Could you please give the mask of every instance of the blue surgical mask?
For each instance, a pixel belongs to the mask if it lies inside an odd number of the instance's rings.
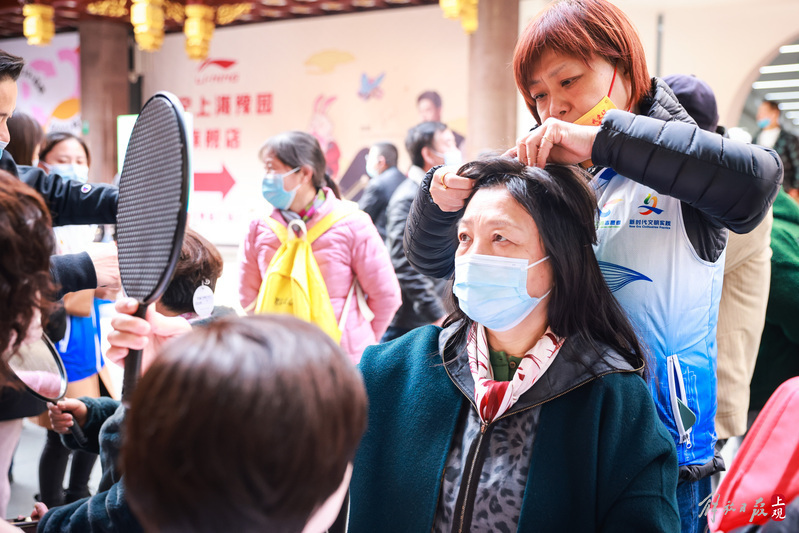
[[[300,186],[300,184],[290,191],[286,190],[284,184],[284,178],[298,171],[301,167],[297,167],[283,174],[268,172],[264,177],[262,183],[262,193],[264,198],[273,206],[278,209],[284,210],[289,208],[295,197]]]
[[[441,153],[436,151],[433,151],[435,154],[444,159],[444,165],[449,166],[459,166],[462,164],[463,158],[462,154],[460,150],[456,148],[446,151],[445,153]]]
[[[548,256],[528,265],[529,261],[523,259],[474,254],[469,254],[455,258],[455,277],[453,290],[462,311],[472,320],[491,330],[504,332],[520,324],[551,291],[540,297],[531,297],[527,291],[527,270],[548,259]]]
[[[64,180],[73,180],[82,183],[86,183],[88,180],[88,175],[89,169],[87,165],[73,164],[53,164],[51,165],[47,165],[49,172],[60,175]]]
[[[378,177],[381,173],[377,170],[375,162],[367,157],[366,162],[365,170],[368,176],[373,179]]]
[[[768,118],[764,118],[757,121],[757,125],[759,129],[764,129],[770,125],[772,121]]]
[[[1,158],[5,149],[9,143],[4,141],[0,141],[0,158]]]

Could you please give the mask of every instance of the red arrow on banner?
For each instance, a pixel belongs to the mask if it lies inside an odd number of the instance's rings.
[[[221,192],[224,198],[236,182],[223,164],[221,172],[215,173],[205,173],[195,172],[194,177],[194,190],[198,192]]]

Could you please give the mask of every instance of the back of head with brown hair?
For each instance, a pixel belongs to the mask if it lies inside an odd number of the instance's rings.
[[[537,122],[541,123],[529,87],[541,55],[548,51],[577,58],[587,62],[595,55],[617,66],[631,81],[631,103],[636,106],[650,93],[651,84],[642,43],[632,23],[620,9],[606,0],[559,0],[549,5],[533,19],[520,36],[513,56],[513,67],[517,87]]]
[[[46,316],[51,304],[48,298],[54,291],[49,271],[50,255],[54,245],[50,214],[41,197],[36,191],[5,171],[0,171],[0,384],[9,372],[6,362],[9,354],[15,350],[25,338],[37,307]]]
[[[139,383],[126,421],[127,431],[122,457],[129,503],[148,531],[209,533],[222,531],[290,533],[300,532],[308,518],[340,485],[366,426],[367,398],[361,378],[337,344],[315,326],[286,315],[265,315],[223,320],[195,330],[167,345]]]
[[[170,311],[179,314],[193,312],[193,298],[195,290],[202,285],[207,285],[211,290],[215,289],[217,279],[221,276],[223,268],[223,259],[217,248],[205,238],[190,228],[187,228],[184,237],[178,261],[172,278],[159,302]]]
[[[34,156],[44,136],[44,132],[40,124],[31,116],[24,113],[14,113],[7,121],[9,131],[10,141],[6,149],[10,153],[18,165],[32,165]]]

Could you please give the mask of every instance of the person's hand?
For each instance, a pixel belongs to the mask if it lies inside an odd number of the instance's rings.
[[[138,302],[131,298],[124,298],[116,301],[115,308],[118,313],[111,321],[112,330],[107,337],[111,346],[106,353],[107,358],[120,365],[124,365],[124,360],[130,349],[137,350],[143,350],[141,364],[143,373],[147,369],[161,345],[169,339],[183,334],[191,330],[191,326],[186,319],[179,317],[167,317],[155,311],[154,306],[150,306],[147,311],[146,320],[131,315],[138,309]]]
[[[106,287],[104,288],[99,288],[94,291],[97,299],[113,301],[117,299],[117,296],[120,291],[118,287]]]
[[[517,157],[519,161],[529,166],[537,166],[543,168],[547,163],[564,164],[577,164],[591,159],[592,148],[600,127],[579,125],[558,120],[550,117],[540,126],[518,140],[517,146],[505,152],[504,156],[511,157]]]
[[[31,520],[41,520],[48,511],[47,507],[43,502],[38,502],[34,504],[34,509],[30,516]]]
[[[91,259],[95,269],[98,287],[120,288],[120,276],[117,249],[115,244],[111,243],[91,243],[86,250]]]
[[[54,431],[60,434],[68,434],[73,424],[73,417],[78,426],[82,426],[86,423],[87,417],[87,408],[84,403],[76,399],[68,398],[64,398],[56,404],[48,403],[48,415]]]
[[[441,210],[447,212],[452,212],[457,211],[463,208],[466,200],[471,195],[474,183],[472,179],[463,177],[457,175],[457,171],[459,167],[451,166],[443,166],[436,170],[431,181],[429,189],[432,199]]]

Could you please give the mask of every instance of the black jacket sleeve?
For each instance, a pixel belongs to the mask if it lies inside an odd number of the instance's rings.
[[[409,262],[403,249],[403,237],[405,228],[414,198],[412,192],[405,193],[416,187],[414,183],[408,180],[398,188],[388,205],[387,220],[387,244],[392,262],[402,293],[404,312],[408,311],[407,307],[412,307],[413,311],[418,319],[425,322],[431,323],[441,318],[445,313],[443,303],[432,280],[416,271]]]
[[[58,290],[55,298],[60,299],[66,293],[89,289],[97,288],[97,281],[95,268],[88,253],[84,252],[76,254],[54,255],[50,257],[50,270],[51,276]]]
[[[747,233],[756,227],[765,216],[774,200],[782,181],[783,168],[780,159],[773,150],[725,138],[717,134],[705,131],[694,125],[676,121],[667,122],[618,110],[610,110],[605,116],[592,150],[592,160],[595,165],[610,167],[620,174],[679,200],[709,216],[711,220],[737,233]]]
[[[464,211],[444,212],[434,203],[430,195],[429,188],[433,174],[438,167],[434,167],[428,171],[419,188],[408,215],[404,238],[405,255],[410,264],[419,272],[425,275],[440,278],[448,278],[454,270],[454,259],[457,246],[457,223]]]
[[[118,188],[114,186],[105,184],[82,184],[73,180],[65,180],[56,174],[47,174],[39,168],[23,166],[18,166],[17,170],[21,180],[36,190],[43,196],[52,216],[54,226],[89,224],[116,224],[116,219],[118,196]]]
[[[358,202],[359,208],[368,214],[374,223],[377,224],[379,214],[385,210],[387,206],[388,200],[385,196],[382,188],[378,186],[377,178],[373,178],[367,186]]]

